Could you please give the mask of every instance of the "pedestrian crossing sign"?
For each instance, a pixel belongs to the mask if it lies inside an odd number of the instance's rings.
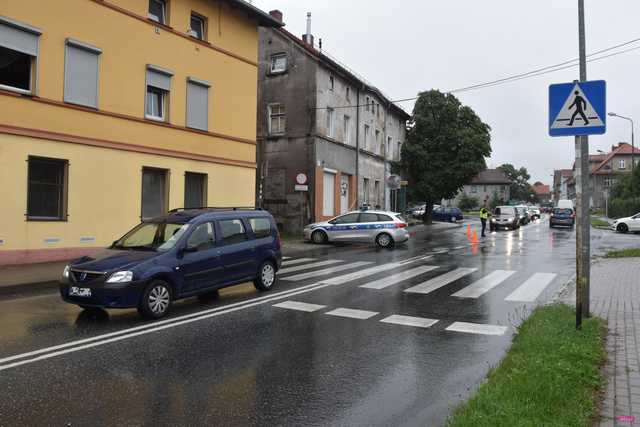
[[[604,134],[606,130],[606,83],[603,79],[598,81],[590,81],[555,84],[549,86],[549,136],[566,136],[600,134]]]

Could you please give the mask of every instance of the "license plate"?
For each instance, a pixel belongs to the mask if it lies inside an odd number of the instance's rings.
[[[87,288],[71,287],[69,291],[69,296],[87,297],[91,297],[91,289]]]

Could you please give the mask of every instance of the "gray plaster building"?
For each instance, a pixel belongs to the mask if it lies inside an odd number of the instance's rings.
[[[406,132],[406,123],[410,116],[373,86],[321,50],[321,41],[317,47],[310,30],[310,16],[308,16],[307,33],[301,39],[283,29],[260,29],[259,40],[257,187],[257,205],[269,210],[273,214],[281,228],[289,232],[299,232],[305,224],[327,219],[366,204],[387,209],[393,209],[394,193],[385,185],[391,171],[391,161],[398,160]],[[282,21],[281,12],[272,11],[271,15]]]
[[[460,199],[463,195],[476,199],[479,207],[491,201],[494,196],[497,196],[504,204],[510,200],[510,186],[511,182],[507,176],[499,169],[487,169],[481,172],[468,183],[464,185],[462,189],[454,199],[444,201],[443,204],[447,206],[458,206]]]

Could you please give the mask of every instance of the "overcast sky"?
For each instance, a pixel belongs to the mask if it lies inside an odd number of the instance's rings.
[[[445,91],[493,80],[576,58],[578,54],[577,21],[577,0],[539,0],[535,1],[493,0],[394,0],[254,0],[253,4],[266,11],[279,8],[283,13],[287,29],[298,36],[305,32],[307,10],[313,13],[312,32],[317,40],[322,38],[324,49],[366,78],[394,100],[414,96],[420,91],[434,88]],[[469,105],[492,129],[492,155],[488,166],[496,166],[508,162],[528,169],[533,179],[550,183],[553,169],[571,168],[574,156],[573,137],[550,138],[547,129],[547,96],[549,84],[572,81],[578,77],[578,67],[494,87],[456,94],[463,104]],[[640,0],[585,0],[587,53],[602,49],[640,37]],[[640,76],[640,49],[588,64],[588,79],[606,79],[608,110],[640,120],[639,84]],[[609,117],[606,135],[590,137],[590,151],[608,150],[612,144],[630,140],[630,124],[620,119]],[[412,104],[404,102],[403,106],[411,113]],[[640,46],[640,42],[626,47]]]

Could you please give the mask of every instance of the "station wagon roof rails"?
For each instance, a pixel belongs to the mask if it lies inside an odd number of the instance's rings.
[[[169,213],[174,213],[182,211],[205,210],[215,210],[228,211],[247,210],[251,210],[262,211],[263,209],[259,207],[195,207],[187,208],[182,207],[178,208],[170,209]]]

